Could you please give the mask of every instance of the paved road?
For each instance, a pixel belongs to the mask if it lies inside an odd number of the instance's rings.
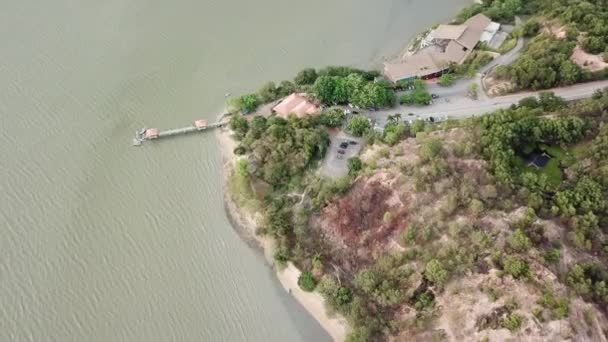
[[[384,125],[389,114],[401,113],[404,119],[413,118],[443,117],[447,116],[451,118],[463,118],[480,115],[500,109],[507,108],[513,104],[517,104],[521,99],[531,96],[537,96],[539,92],[526,92],[492,98],[473,100],[458,95],[450,97],[441,98],[435,101],[433,105],[424,107],[400,106],[391,109],[364,113],[369,117],[376,120],[380,125]],[[590,97],[597,89],[603,89],[608,87],[608,81],[597,81],[588,83],[578,84],[573,86],[551,89],[555,94],[569,101]],[[412,113],[416,116],[408,116],[407,113]]]

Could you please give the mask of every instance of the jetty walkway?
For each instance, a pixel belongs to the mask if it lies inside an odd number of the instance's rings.
[[[144,142],[148,140],[154,140],[162,138],[185,134],[202,131],[215,128],[222,127],[228,123],[224,121],[221,121],[209,124],[206,120],[196,120],[193,124],[186,127],[167,130],[161,131],[156,128],[145,128],[145,127],[140,130],[135,132],[135,136],[133,140],[133,146],[140,146]]]

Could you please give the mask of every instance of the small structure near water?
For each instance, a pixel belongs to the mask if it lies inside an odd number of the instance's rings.
[[[200,119],[195,121],[192,125],[186,127],[163,131],[161,131],[157,128],[143,128],[139,131],[137,131],[133,140],[133,146],[140,146],[144,141],[149,140],[155,140],[160,138],[167,137],[205,130],[224,126],[227,122],[222,121],[210,124],[208,124],[207,120]]]

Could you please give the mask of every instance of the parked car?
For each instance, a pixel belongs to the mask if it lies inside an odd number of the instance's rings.
[[[356,145],[359,144],[355,141],[350,140],[349,143],[351,145]]]
[[[434,117],[430,116],[429,119],[430,122],[435,122],[435,121]]]
[[[345,151],[343,150],[338,150],[337,153],[340,154],[345,154]]]
[[[435,94],[431,94],[431,96],[434,100],[435,99],[439,98],[439,95]]]
[[[340,148],[344,149],[348,148],[349,144],[347,142],[343,142],[339,144]]]
[[[337,154],[337,159],[338,159],[342,160],[343,158],[343,156],[339,154],[338,156]]]
[[[416,114],[412,113],[408,113],[407,115],[409,116],[413,116]]]

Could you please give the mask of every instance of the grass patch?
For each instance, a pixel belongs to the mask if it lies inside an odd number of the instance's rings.
[[[243,176],[236,172],[234,172],[229,180],[229,190],[235,203],[240,207],[244,207],[250,211],[256,211],[260,209],[260,203],[257,199],[251,185],[248,177]]]
[[[506,40],[502,43],[502,45],[498,48],[498,52],[502,54],[506,53],[510,51],[516,46],[517,42],[517,38],[511,38]]]
[[[563,179],[563,173],[559,165],[559,160],[556,158],[552,158],[543,168],[537,171],[541,174],[546,174],[548,182],[552,187],[556,187],[560,185]]]
[[[582,159],[586,157],[587,156],[592,144],[592,141],[585,141],[587,142],[582,142],[571,147],[568,152],[573,155],[576,159]]]

